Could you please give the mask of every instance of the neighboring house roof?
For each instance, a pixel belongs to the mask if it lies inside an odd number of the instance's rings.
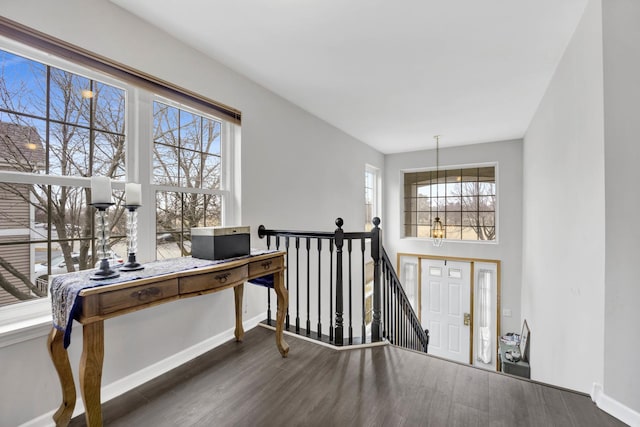
[[[12,165],[16,169],[20,170],[31,171],[42,168],[45,163],[45,153],[42,139],[35,127],[31,126],[5,122],[0,122],[0,163]]]

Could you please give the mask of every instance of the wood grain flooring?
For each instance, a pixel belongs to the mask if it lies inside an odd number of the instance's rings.
[[[104,426],[160,427],[165,426],[439,426],[621,426],[625,425],[597,408],[588,396],[462,365],[391,346],[345,351],[338,351],[287,335],[291,350],[287,359],[282,359],[274,344],[274,332],[257,326],[246,333],[243,343],[229,342],[103,405]],[[72,419],[71,426],[84,426],[84,416]]]

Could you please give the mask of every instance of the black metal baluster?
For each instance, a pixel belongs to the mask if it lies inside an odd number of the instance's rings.
[[[268,304],[267,315],[267,324],[271,326],[272,322],[271,301],[271,288],[268,287],[266,288],[267,292],[267,300]],[[266,241],[267,243],[267,249],[269,250],[271,247],[271,237],[269,234]]]
[[[349,289],[349,333],[349,344],[353,344],[353,322],[352,311],[353,313],[352,304],[352,294],[353,296],[352,287],[352,240],[350,237],[348,240],[348,273],[349,281],[348,279]]]
[[[290,269],[288,268],[290,264],[289,263],[289,247],[290,241],[289,236],[285,237],[286,259],[286,285],[287,293],[289,290],[289,273]],[[288,331],[290,328],[290,321],[289,304],[288,302],[286,309],[286,313],[285,326]]]
[[[372,334],[372,341],[376,342],[381,341],[381,292],[380,288],[381,284],[381,264],[382,246],[380,228],[379,229],[380,219],[374,216],[373,221],[374,227],[372,231],[371,246],[371,253],[374,263],[373,303],[372,324],[371,330]]]
[[[365,240],[364,236],[361,240],[361,262],[362,270],[361,268],[362,282],[362,295],[361,299],[362,311],[362,316],[361,331],[362,343],[366,343],[366,318],[365,295],[366,287],[365,262]]]
[[[317,246],[318,252],[318,315],[317,332],[317,336],[319,340],[322,336],[321,313],[321,259],[322,243],[322,239],[318,237],[317,241],[318,247]]]
[[[343,276],[343,259],[342,261],[344,238],[344,233],[342,229],[343,221],[340,217],[336,221],[337,228],[335,232],[336,258],[336,309],[335,332],[335,345],[343,345],[343,340],[344,336],[343,331]]]
[[[398,298],[397,285],[394,280],[393,282],[392,280],[393,288],[393,299],[392,299],[394,307],[394,318],[393,322],[394,324],[393,329],[394,343],[399,343],[399,336],[398,332],[399,328],[398,319]]]
[[[389,298],[388,294],[389,284],[387,279],[386,281],[386,266],[387,265],[383,264],[382,272],[384,280],[383,285],[383,310],[384,308],[383,322],[384,328],[383,335],[388,341],[389,337],[389,309],[388,311]]]
[[[329,299],[329,320],[330,318],[329,332],[330,336],[329,337],[330,342],[333,342],[334,338],[333,320],[334,316],[333,309],[333,254],[334,240],[329,238],[329,252],[330,254],[329,258],[330,262],[329,283],[329,290],[330,294]]]
[[[310,237],[306,237],[306,258],[307,262],[306,269],[307,282],[306,297],[306,335],[310,336],[311,332],[310,327],[311,329],[310,316]]]
[[[296,237],[295,245],[296,247],[296,327],[295,329],[296,333],[300,333],[300,319],[299,315],[300,311],[299,304],[299,248],[300,246],[299,237]]]
[[[395,328],[394,321],[395,323],[394,297],[395,293],[394,290],[394,286],[393,282],[389,280],[389,272],[387,268],[386,277],[389,284],[388,290],[389,294],[389,338],[391,343],[395,342]]]

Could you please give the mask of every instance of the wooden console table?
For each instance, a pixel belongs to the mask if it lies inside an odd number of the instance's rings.
[[[78,309],[74,319],[83,325],[83,348],[79,371],[80,387],[85,408],[86,423],[89,427],[102,426],[101,399],[101,381],[104,352],[104,320],[171,301],[215,292],[233,287],[235,300],[235,338],[241,342],[244,334],[242,323],[242,300],[245,281],[273,274],[275,291],[277,295],[276,345],[283,357],[287,357],[289,347],[283,338],[283,327],[288,298],[288,293],[284,285],[284,252],[271,252],[225,262],[214,265],[150,277],[136,279],[84,289],[79,292]],[[76,391],[67,351],[64,345],[64,332],[54,327],[49,335],[48,346],[50,355],[59,377],[62,390],[62,404],[53,417],[57,426],[67,426],[71,419],[76,400]]]

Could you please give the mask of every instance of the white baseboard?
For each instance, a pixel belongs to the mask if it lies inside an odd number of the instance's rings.
[[[632,427],[640,427],[640,413],[628,407],[609,396],[606,395],[601,384],[594,383],[592,389],[591,398],[600,409]]]
[[[102,403],[106,402],[167,372],[199,356],[228,341],[234,337],[234,333],[235,327],[222,332],[215,336],[194,345],[184,350],[143,369],[105,386],[101,390],[101,399]],[[57,408],[49,412],[22,424],[20,427],[47,427],[55,425],[52,418]],[[252,329],[261,322],[265,318],[266,314],[264,313],[243,322],[243,326],[245,330]],[[84,406],[81,398],[79,397],[76,402],[73,417],[84,413]]]

